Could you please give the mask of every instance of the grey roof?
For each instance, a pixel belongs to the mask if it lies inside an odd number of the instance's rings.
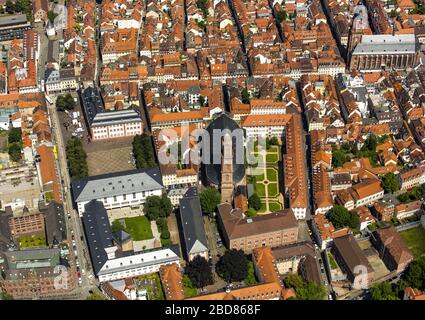
[[[364,35],[361,41],[355,48],[353,54],[354,55],[381,54],[416,53],[419,49],[419,45],[417,39],[414,34],[402,34],[398,35]]]
[[[179,245],[173,245],[156,248],[151,249],[133,253],[126,257],[118,256],[113,259],[109,259],[105,266],[106,268],[97,273],[98,276],[114,272],[119,272],[147,267],[160,264],[166,264],[179,261],[180,257]],[[124,262],[122,258],[127,258],[131,256],[132,262],[131,264],[126,263],[121,266],[116,266],[117,263]],[[163,258],[158,258],[154,255],[160,253],[165,254]],[[137,259],[142,258],[139,260]]]
[[[28,23],[27,19],[26,14],[18,14],[14,15],[7,15],[0,17],[0,28],[17,25],[20,24],[24,24]]]
[[[8,222],[10,217],[12,217],[12,213],[0,212],[0,252],[2,251],[6,251],[8,247],[11,243],[13,243],[10,229],[9,224]]]
[[[136,110],[132,109],[128,109],[124,110],[116,110],[98,113],[95,116],[92,120],[91,126],[104,126],[108,125],[128,123],[137,122],[142,122],[140,114]]]
[[[75,78],[75,71],[73,67],[69,68],[65,68],[60,70],[60,76],[61,80],[71,79]]]
[[[42,249],[30,249],[11,251],[7,251],[3,253],[7,261],[8,269],[24,269],[29,268],[50,267],[58,265],[60,260],[60,248],[44,248]]]
[[[205,233],[202,211],[197,189],[196,187],[191,187],[187,192],[183,198],[179,200],[180,206],[180,212],[179,216],[184,240],[184,245],[187,255],[204,252],[208,250],[208,244]]]
[[[67,231],[66,227],[64,209],[63,205],[55,202],[51,202],[47,208],[45,212],[45,219],[47,239],[49,245],[58,244],[67,239]]]
[[[45,71],[45,78],[46,84],[53,83],[58,83],[60,80],[60,75],[59,71],[53,68],[47,68]]]
[[[130,234],[129,234],[123,230],[116,231],[113,235],[116,242],[121,244],[131,239],[131,238]]]
[[[79,202],[88,201],[121,195],[162,189],[162,180],[159,168],[155,166],[154,168],[140,169],[101,175],[84,178],[79,180],[75,180],[72,184],[72,190],[74,201]]]
[[[85,205],[85,211],[83,215],[83,225],[88,245],[93,268],[96,274],[99,272],[108,259],[105,249],[113,246],[113,239],[112,232],[106,209],[104,207],[102,203],[98,201],[92,201]]]
[[[220,146],[222,145],[221,141],[216,141],[219,136],[214,135],[215,130],[229,131],[233,134],[232,138],[233,152],[233,182],[236,184],[241,181],[245,174],[245,167],[244,163],[237,163],[236,159],[238,153],[244,156],[244,147],[243,143],[237,143],[238,132],[243,133],[243,132],[239,125],[224,112],[209,124],[207,130],[210,135],[210,160],[208,164],[205,164],[205,172],[209,183],[216,185],[221,185],[221,150]],[[218,158],[218,161],[214,160]]]
[[[90,127],[94,119],[97,114],[104,111],[103,105],[100,93],[97,87],[89,87],[80,92],[82,102],[82,106],[86,120]]]

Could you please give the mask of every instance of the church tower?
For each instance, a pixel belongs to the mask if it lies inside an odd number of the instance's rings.
[[[232,203],[233,193],[234,189],[233,172],[233,156],[232,141],[232,137],[227,132],[223,138],[222,149],[222,157],[221,162],[222,160],[221,171],[221,187],[222,203]]]

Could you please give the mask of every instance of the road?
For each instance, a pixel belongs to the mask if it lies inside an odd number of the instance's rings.
[[[54,135],[54,141],[57,147],[58,161],[58,166],[62,187],[63,203],[65,212],[70,215],[70,219],[67,220],[67,227],[70,246],[71,251],[72,263],[78,263],[82,272],[83,268],[86,274],[81,274],[82,284],[81,282],[81,287],[92,287],[94,284],[94,278],[86,245],[84,241],[84,234],[81,221],[77,211],[73,208],[71,192],[70,191],[70,179],[67,166],[65,147],[60,126],[59,118],[54,104],[48,107],[52,130]],[[76,256],[72,247],[72,235],[74,236],[75,242],[75,246],[77,255]]]
[[[75,274],[75,282],[78,284],[76,289],[69,294],[61,295],[61,298],[72,297],[85,298],[90,290],[96,291],[96,281],[92,270],[87,248],[84,239],[84,234],[81,221],[76,211],[73,207],[70,185],[71,180],[69,176],[67,164],[64,140],[62,135],[60,123],[55,104],[48,105],[48,112],[53,135],[53,141],[57,148],[58,159],[57,164],[60,180],[64,211],[68,215],[67,220],[67,228],[68,240],[70,244],[70,265],[79,266],[81,274],[81,282],[78,281],[77,274]],[[47,50],[40,50],[46,53],[40,56],[39,62],[40,66],[39,73],[39,82],[44,76],[44,69],[47,57]],[[44,30],[40,28],[39,32],[41,39],[42,47],[46,49],[47,43],[47,39],[44,34]],[[60,29],[57,39],[52,43],[57,47],[60,41],[63,37],[63,33]],[[59,62],[59,56],[55,56],[54,59]],[[52,96],[52,100],[56,102],[56,97]],[[73,237],[75,241],[75,248],[73,245]],[[63,5],[63,0],[58,3]],[[58,49],[54,51],[58,55]]]

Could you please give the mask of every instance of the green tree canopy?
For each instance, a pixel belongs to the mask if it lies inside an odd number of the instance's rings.
[[[391,172],[385,174],[382,180],[382,186],[384,189],[386,193],[393,193],[399,190],[399,183],[397,178],[395,174]]]
[[[250,95],[247,89],[248,88],[244,88],[241,93],[242,99],[242,103],[247,104],[251,103],[250,102]]]
[[[172,210],[172,205],[170,199],[166,196],[168,195],[163,194],[160,198],[160,196],[151,196],[147,197],[144,206],[144,210],[145,214],[149,220],[154,221],[158,219],[159,218],[165,218],[169,216],[171,214]]]
[[[73,138],[68,141],[66,147],[66,152],[68,163],[68,167],[71,178],[80,178],[87,177],[88,175],[87,155],[83,147],[82,140],[78,138]]]
[[[357,214],[355,212],[349,211],[344,207],[340,205],[336,205],[331,209],[330,209],[327,215],[328,219],[333,223],[334,227],[338,229],[347,226],[353,229],[355,229],[359,228],[360,224],[359,218]]]
[[[391,284],[387,281],[385,281],[372,287],[371,290],[372,299],[375,300],[399,300],[392,288]]]
[[[296,295],[296,300],[324,300],[327,294],[326,289],[323,285],[319,285],[314,282],[306,281],[300,276],[297,274],[290,274],[284,279],[284,283],[286,287],[290,288],[294,288]]]
[[[137,169],[149,168],[157,166],[154,153],[151,137],[146,134],[136,135],[133,140],[132,147],[133,145],[133,155],[135,159]]]
[[[69,94],[58,96],[56,100],[56,108],[58,111],[73,110],[76,105],[75,101],[71,94],[67,93]]]
[[[190,279],[193,285],[197,288],[202,288],[206,286],[210,285],[214,283],[212,271],[211,267],[207,260],[202,257],[198,255],[193,259],[186,265],[185,272]]]
[[[255,193],[249,198],[248,202],[249,206],[249,207],[254,209],[256,210],[260,210],[261,206],[261,200],[259,196]]]
[[[103,294],[94,292],[90,294],[89,294],[86,299],[87,300],[106,300],[106,298]]]
[[[227,282],[240,281],[244,280],[248,275],[248,261],[243,251],[241,250],[232,249],[225,252],[224,256],[221,256],[216,266],[217,273],[221,276],[220,277],[227,281]]]
[[[407,269],[407,270],[403,279],[407,285],[420,290],[425,291],[425,256],[421,256],[412,262]]]
[[[220,204],[221,200],[221,195],[217,189],[213,187],[207,187],[207,188],[203,190],[200,194],[200,199],[202,210],[205,214],[211,215],[215,211],[218,204]]]

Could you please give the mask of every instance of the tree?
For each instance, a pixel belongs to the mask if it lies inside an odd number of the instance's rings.
[[[294,288],[302,287],[304,284],[302,277],[296,274],[290,274],[284,279],[284,283],[286,287],[292,288],[296,289]]]
[[[206,259],[198,255],[193,259],[186,265],[185,272],[190,279],[193,285],[197,288],[202,288],[206,286],[210,285],[214,283],[212,271],[210,265]]]
[[[254,285],[258,283],[258,281],[255,275],[255,270],[254,265],[252,261],[248,261],[248,274],[246,278],[244,279],[244,283],[249,286],[250,286]]]
[[[22,132],[21,128],[13,128],[9,131],[8,136],[8,143],[10,144],[17,143],[21,143],[22,139]]]
[[[7,0],[6,3],[6,12],[10,14],[13,14],[15,11],[15,7],[14,3],[11,0]]]
[[[207,5],[208,7],[208,0],[197,0],[196,5],[197,3],[197,7],[203,12],[204,19],[205,18],[209,15],[208,9]]]
[[[382,180],[382,186],[384,189],[386,193],[393,193],[399,190],[399,184],[398,180],[396,176],[393,172],[388,172],[390,173],[385,174]]]
[[[56,107],[58,111],[73,110],[76,104],[74,99],[71,94],[67,93],[69,94],[58,96],[56,100]]]
[[[133,149],[133,155],[135,159],[136,166],[138,169],[149,168],[157,166],[154,153],[151,137],[146,134],[138,135],[134,137],[132,145]]]
[[[244,88],[241,93],[242,99],[242,103],[247,104],[251,103],[250,102],[250,95],[247,89],[248,88]]]
[[[149,220],[154,221],[155,221],[159,218],[165,218],[169,216],[171,214],[172,210],[172,205],[170,200],[165,194],[160,197],[158,196],[151,196],[147,197],[145,202],[144,207],[145,214]]]
[[[253,208],[249,208],[245,214],[246,214],[246,216],[251,218],[257,216],[257,211]]]
[[[100,293],[92,292],[94,293],[89,294],[86,299],[87,300],[106,300],[105,296]]]
[[[287,15],[286,11],[282,9],[283,10],[278,11],[276,15],[276,18],[279,23],[281,23],[285,20],[287,19]]]
[[[259,196],[255,193],[249,198],[248,202],[249,206],[249,207],[254,209],[256,210],[260,210],[261,206],[261,200]]]
[[[47,15],[48,19],[51,23],[54,23],[54,21],[58,15],[57,13],[52,10],[49,10]]]
[[[326,291],[325,287],[314,282],[306,281],[300,276],[296,274],[290,274],[284,279],[284,283],[286,287],[290,288],[294,288],[296,295],[296,300],[324,300],[326,296]]]
[[[345,153],[341,150],[335,149],[332,152],[332,166],[336,168],[337,167],[341,167],[346,161],[347,163],[347,157]]]
[[[387,281],[386,281],[372,287],[371,290],[372,299],[375,300],[399,300],[399,299],[396,294],[393,290],[391,284]]]
[[[81,139],[77,138],[73,138],[67,142],[66,148],[66,152],[68,163],[68,167],[71,178],[80,178],[87,177],[88,175],[87,155],[83,147]]]
[[[116,232],[121,231],[125,229],[124,227],[119,220],[114,220],[111,225],[112,232]]]
[[[0,300],[13,300],[13,296],[5,292],[0,292]]]
[[[425,256],[421,256],[412,262],[407,269],[403,280],[404,280],[407,285],[408,286],[424,291],[425,289]]]
[[[220,204],[221,200],[221,195],[217,189],[213,187],[208,187],[200,193],[200,200],[203,213],[206,214],[210,215],[214,212],[215,212],[217,205]]]
[[[245,255],[243,251],[241,250],[232,249],[227,251],[223,256],[221,256],[216,266],[217,273],[221,276],[220,277],[227,281],[227,282],[240,281],[244,280],[248,275],[248,260]]]
[[[269,144],[272,145],[278,145],[279,143],[278,138],[275,136],[271,137],[269,140]]]
[[[339,205],[335,205],[332,209],[330,209],[327,215],[330,220],[333,224],[336,229],[342,228],[343,227],[348,226],[354,229],[358,227],[360,222],[358,217],[356,213],[354,212],[350,212],[344,207]]]
[[[364,144],[362,148],[362,150],[364,150],[375,151],[378,144],[378,139],[375,134],[370,134],[372,135],[369,135]]]
[[[8,149],[8,153],[12,161],[17,162],[21,160],[22,156],[21,152],[22,150],[21,145],[17,143],[12,143],[14,144],[10,144]]]

